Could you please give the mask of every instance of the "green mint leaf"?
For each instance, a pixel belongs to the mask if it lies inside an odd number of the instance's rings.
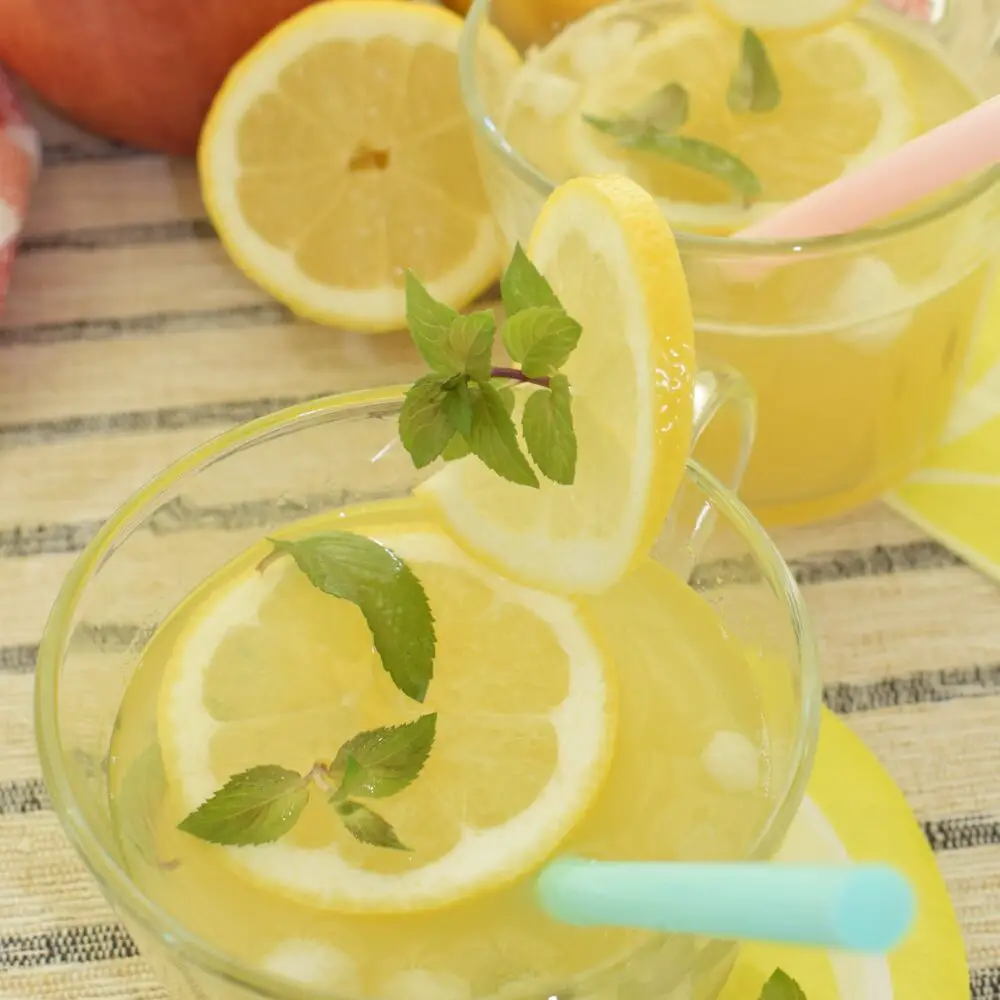
[[[449,420],[447,402],[450,393],[446,391],[440,376],[430,375],[419,379],[407,392],[399,415],[399,431],[401,440],[417,469],[424,468],[440,456],[454,435],[454,429]]]
[[[462,369],[473,379],[484,381],[489,378],[495,330],[495,318],[491,311],[481,311],[475,313],[460,315],[453,321],[449,335],[450,346],[458,363],[462,365]]]
[[[518,243],[515,248],[511,261],[501,279],[501,296],[508,318],[525,309],[540,306],[547,306],[562,309],[561,305],[547,280],[543,277]]]
[[[411,271],[407,271],[405,280],[406,322],[416,347],[432,371],[445,375],[457,374],[463,370],[461,364],[457,364],[449,339],[452,324],[459,315],[457,311],[446,305],[435,300]]]
[[[410,850],[400,840],[391,825],[381,816],[363,804],[348,800],[340,802],[331,802],[347,830],[360,842],[368,845],[405,851]]]
[[[526,402],[522,417],[522,430],[525,443],[531,456],[539,470],[552,481],[564,485],[571,485],[575,477],[577,454],[577,442],[572,420],[570,387],[565,375],[553,375],[551,379],[549,388],[536,390]]]
[[[258,845],[275,841],[293,828],[308,801],[309,793],[305,780],[297,773],[275,765],[262,765],[231,777],[224,786],[179,824],[179,829],[208,842],[225,845]]]
[[[467,379],[463,378],[446,391],[442,404],[444,412],[453,431],[460,435],[467,440],[471,433],[472,421],[472,400]]]
[[[344,769],[337,795],[344,799],[356,795],[364,797],[381,798],[393,795],[405,788],[418,776],[428,758],[434,741],[437,715],[433,712],[408,723],[361,732],[346,742],[338,752],[332,766],[333,771]]]
[[[136,757],[126,772],[112,805],[120,838],[133,849],[146,864],[159,866],[163,864],[158,856],[156,840],[155,819],[165,793],[166,781],[159,745],[154,742]]]
[[[654,130],[648,130],[637,137],[625,140],[624,144],[637,150],[664,155],[678,163],[706,173],[727,184],[741,197],[745,204],[750,204],[760,196],[762,190],[759,178],[741,159],[715,144],[687,136],[665,135]]]
[[[504,344],[513,359],[521,363],[523,373],[530,378],[542,377],[561,367],[578,344],[581,333],[581,326],[560,308],[547,307],[532,307],[523,310],[507,320],[502,330]]]
[[[441,455],[444,460],[449,462],[458,460],[467,456],[471,453],[471,448],[467,440],[457,433]]]
[[[781,89],[766,49],[760,37],[750,28],[745,28],[742,35],[740,61],[731,79],[727,94],[727,102],[731,110],[737,113],[749,111],[759,113],[771,111],[777,107],[781,98]]]
[[[509,416],[513,414],[516,400],[514,390],[509,386],[496,386],[497,391],[506,411]]]
[[[295,541],[271,540],[276,549],[291,554],[299,568],[317,588],[332,596],[350,601],[359,607],[367,622],[384,668],[401,691],[418,702],[423,701],[432,676],[436,642],[433,619],[423,587],[408,566],[393,552],[372,539],[351,532],[333,531],[314,535]]]
[[[596,129],[620,141],[637,139],[650,129],[667,134],[675,132],[686,123],[689,113],[689,99],[687,91],[681,84],[675,82],[666,85],[648,97],[627,114],[613,118],[584,114],[583,120]]]
[[[805,993],[796,981],[779,968],[772,975],[762,988],[759,1000],[807,1000]]]
[[[477,386],[473,394],[473,419],[469,443],[474,454],[497,474],[517,484],[535,487],[539,486],[537,477],[520,449],[515,427],[500,392],[490,383]]]
[[[582,117],[586,124],[607,135],[620,141],[630,140],[640,137],[648,130],[648,126],[636,119],[626,116],[615,118],[609,118],[587,114],[583,114]]]

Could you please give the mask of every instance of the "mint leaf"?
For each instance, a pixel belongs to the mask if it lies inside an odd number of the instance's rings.
[[[772,975],[762,988],[759,1000],[807,1000],[805,993],[796,981],[779,968]]]
[[[224,845],[258,845],[275,841],[294,827],[308,800],[309,795],[305,780],[297,773],[275,765],[262,765],[231,777],[224,786],[179,824],[179,829],[208,842]]]
[[[469,444],[474,454],[496,473],[517,484],[538,487],[538,479],[520,449],[514,424],[499,391],[490,383],[477,386],[473,394],[473,417]]]
[[[357,795],[364,797],[381,798],[393,795],[405,788],[418,776],[428,758],[434,741],[436,728],[436,713],[431,713],[405,724],[380,728],[362,732],[347,741],[338,752],[332,766],[333,771],[344,768],[340,786],[335,794],[341,798]]]
[[[526,308],[507,320],[502,329],[502,337],[507,351],[514,360],[521,363],[523,373],[529,377],[542,377],[561,367],[578,344],[581,333],[581,325],[567,315],[561,308],[543,306]]]
[[[577,442],[572,420],[570,387],[565,375],[554,375],[551,379],[549,388],[536,390],[526,402],[522,417],[522,430],[525,443],[531,456],[539,470],[552,481],[569,486],[574,482],[577,456]]]
[[[408,566],[392,551],[374,540],[351,532],[334,531],[313,535],[297,541],[272,540],[275,549],[291,554],[299,568],[317,588],[332,596],[350,601],[360,608],[371,630],[375,647],[387,672],[400,690],[415,701],[423,701],[432,676],[436,642],[433,619],[423,587]]]
[[[472,452],[467,440],[457,433],[451,441],[442,454],[442,458],[448,462],[457,460],[466,457]]]
[[[462,369],[473,379],[484,381],[489,378],[495,330],[495,319],[491,311],[481,311],[475,313],[460,315],[453,321],[449,334],[449,342],[457,363],[462,365]]]
[[[447,409],[447,399],[450,394],[445,390],[440,376],[430,375],[419,379],[407,392],[399,415],[399,431],[401,440],[417,469],[424,468],[440,456],[454,435],[454,429],[449,420]]]
[[[154,742],[137,756],[126,771],[120,787],[113,799],[113,805],[117,831],[122,841],[130,846],[147,865],[163,866],[157,853],[155,818],[166,790],[166,780],[159,745]]]
[[[349,800],[340,802],[332,802],[334,809],[348,831],[360,842],[368,845],[405,851],[410,850],[399,839],[391,825],[381,816],[363,804]]]
[[[508,318],[525,309],[538,306],[548,306],[561,309],[561,304],[547,281],[540,273],[518,244],[515,248],[511,261],[501,279],[501,296]]]
[[[452,429],[466,439],[470,436],[472,424],[472,401],[467,380],[463,378],[446,391],[442,404],[444,412]]]
[[[405,280],[406,322],[416,347],[432,371],[445,375],[457,374],[463,370],[461,365],[457,364],[450,344],[449,337],[453,322],[460,314],[450,307],[435,300],[411,271],[407,271]]]
[[[686,136],[664,134],[655,130],[649,129],[636,136],[622,141],[623,145],[641,151],[663,155],[681,164],[706,173],[731,187],[747,205],[760,197],[762,189],[759,178],[739,157],[712,143]]]
[[[759,113],[770,111],[777,107],[781,98],[781,89],[766,49],[760,37],[750,28],[745,28],[742,34],[740,61],[730,82],[727,94],[727,102],[731,110],[736,113],[748,111]]]
[[[508,415],[512,415],[515,407],[516,400],[514,390],[509,386],[496,386],[499,397]]]

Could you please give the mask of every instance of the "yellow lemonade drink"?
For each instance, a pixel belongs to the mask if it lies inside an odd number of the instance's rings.
[[[201,937],[251,966],[282,972],[337,995],[407,1000],[544,994],[542,990],[591,986],[598,974],[650,976],[670,995],[669,964],[694,945],[675,942],[667,950],[652,932],[563,926],[543,914],[529,887],[538,867],[455,893],[448,889],[452,862],[440,863],[463,837],[480,830],[479,853],[497,849],[487,838],[506,822],[504,837],[517,839],[516,822],[554,779],[561,753],[592,756],[593,797],[557,850],[580,856],[611,859],[736,858],[748,856],[774,803],[767,725],[761,703],[759,666],[703,597],[651,559],[607,592],[585,600],[560,598],[513,585],[460,552],[425,507],[402,500],[293,525],[281,537],[302,538],[333,529],[361,532],[401,552],[426,588],[439,643],[433,682],[422,706],[402,697],[377,660],[368,627],[357,606],[318,592],[288,557],[266,562],[271,545],[263,541],[207,581],[172,614],[146,648],[122,703],[111,754],[112,815],[132,877],[144,892]],[[301,820],[268,860],[269,847],[218,848],[176,828],[207,789],[265,759],[303,773],[360,729],[412,719],[423,712],[437,712],[437,738],[423,771],[406,792],[377,804],[411,851],[392,851],[355,842],[320,795],[311,798]],[[424,887],[414,879],[437,863],[437,875]],[[613,748],[601,749],[602,733],[614,730]],[[589,676],[579,660],[590,655],[596,664]]]
[[[430,370],[405,391],[376,390],[304,405],[231,432],[166,471],[117,516],[75,572],[101,574],[96,587],[69,583],[70,601],[86,588],[79,631],[45,648],[64,648],[59,720],[102,846],[88,856],[112,897],[173,1000],[247,1000],[259,996],[372,1000],[466,1000],[547,997],[715,1000],[733,962],[735,944],[612,925],[583,927],[547,915],[535,891],[537,876],[559,856],[604,860],[766,859],[776,851],[804,792],[818,728],[819,686],[813,644],[796,584],[771,543],[741,505],[687,455],[713,414],[745,399],[720,372],[695,372],[691,314],[673,236],[651,197],[629,179],[574,179],[551,198],[527,253],[516,252],[500,283],[506,315],[456,313],[407,275],[410,335]],[[50,674],[43,670],[39,730],[49,738]],[[136,635],[123,650],[97,640],[110,633]],[[132,630],[90,626],[91,621],[144,623]],[[492,364],[494,340],[508,349],[503,365]]]
[[[970,59],[966,32],[961,53],[950,53],[929,28],[887,13],[877,5],[843,5],[849,19],[784,31],[762,27],[757,35],[780,92],[765,109],[735,105],[729,90],[745,63],[744,26],[727,19],[728,1],[628,0],[598,7],[526,51],[524,65],[503,100],[485,106],[510,148],[503,152],[489,136],[481,142],[482,164],[507,241],[522,239],[547,184],[580,174],[625,172],[653,194],[678,235],[694,309],[699,355],[731,363],[751,381],[758,395],[759,435],[741,494],[764,520],[807,520],[874,498],[913,469],[940,434],[992,284],[997,200],[985,181],[945,193],[915,222],[900,218],[859,236],[766,247],[726,238],[784,205],[962,112],[991,90],[985,51]],[[705,144],[727,155],[722,169],[706,169]],[[756,188],[733,180],[733,158],[750,171]],[[489,14],[500,28],[509,2],[493,0]],[[740,3],[740,9],[800,9],[795,5]]]

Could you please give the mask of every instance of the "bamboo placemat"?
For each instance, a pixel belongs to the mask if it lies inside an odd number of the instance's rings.
[[[45,141],[43,169],[0,328],[0,997],[58,1000],[162,997],[162,992],[67,844],[40,782],[32,731],[32,670],[44,619],[71,563],[101,522],[127,495],[171,460],[226,427],[317,394],[409,379],[419,368],[405,338],[343,334],[295,320],[231,267],[205,218],[192,165],[117,148],[84,135],[35,108]],[[877,753],[911,801],[946,877],[965,933],[976,1000],[1000,997],[1000,590],[885,506],[874,505],[839,521],[779,533],[778,540],[802,583],[819,635],[828,702]]]

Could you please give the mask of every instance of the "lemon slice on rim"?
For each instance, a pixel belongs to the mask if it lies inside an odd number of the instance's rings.
[[[413,267],[436,297],[457,307],[467,304],[497,277],[498,255],[492,219],[474,155],[470,124],[459,94],[456,51],[462,20],[443,8],[394,0],[342,0],[311,6],[276,29],[238,63],[219,92],[204,127],[199,150],[199,171],[207,210],[229,254],[247,275],[297,312],[316,320],[370,330],[401,328],[404,322],[404,272]],[[497,31],[486,31],[482,47],[484,86],[496,85],[518,65],[519,57]]]
[[[702,0],[707,9],[740,26],[747,26],[761,32],[781,31],[814,32],[834,25],[851,18],[864,4],[866,0]]]
[[[473,457],[452,462],[419,487],[417,493],[434,504],[460,542],[507,575],[546,589],[567,592],[600,591],[621,577],[650,546],[662,524],[681,479],[691,437],[694,358],[692,316],[684,277],[673,237],[653,199],[627,178],[578,178],[559,187],[544,206],[531,238],[528,254],[548,280],[568,313],[583,325],[582,337],[564,369],[570,381],[578,454],[574,485],[560,486],[543,479],[538,490],[503,481]]]
[[[578,822],[602,784],[611,759],[616,713],[615,676],[576,605],[562,598],[522,588],[474,563],[438,529],[379,536],[420,578],[436,618],[437,647],[433,680],[425,703],[418,705],[396,690],[372,648],[371,634],[358,607],[319,592],[287,557],[256,571],[248,561],[226,581],[214,581],[176,642],[162,683],[157,722],[166,776],[179,818],[195,809],[232,775],[266,762],[306,773],[317,760],[330,760],[344,741],[362,730],[405,722],[427,712],[437,712],[437,733],[430,757],[416,781],[376,806],[412,851],[407,854],[355,842],[320,793],[314,793],[296,827],[280,841],[261,846],[217,848],[233,867],[268,890],[329,909],[386,914],[438,907],[512,881],[541,862]]]
[[[587,83],[575,108],[565,115],[563,137],[576,171],[590,173],[615,171],[628,174],[657,197],[673,225],[690,230],[730,232],[898,147],[917,132],[917,118],[897,64],[867,28],[848,23],[813,36],[768,39],[768,52],[783,95],[775,110],[764,113],[732,114],[725,97],[739,57],[739,42],[731,29],[702,14],[677,19],[632,49],[627,58]],[[680,134],[714,143],[742,159],[761,180],[764,200],[748,209],[740,204],[726,184],[706,173],[676,163],[661,154],[631,150],[586,123],[584,115],[613,118],[626,114],[667,84],[680,83],[689,95],[690,115]]]

